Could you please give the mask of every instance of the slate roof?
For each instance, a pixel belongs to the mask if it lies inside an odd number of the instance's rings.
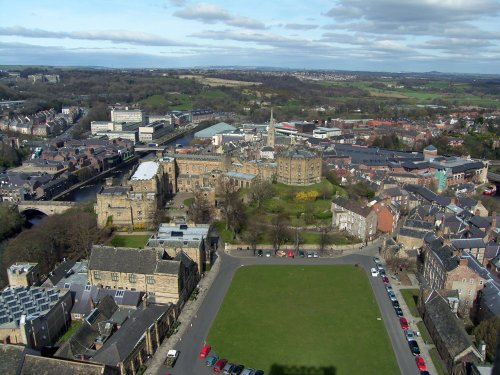
[[[485,248],[486,246],[482,238],[470,238],[466,239],[458,239],[452,240],[452,244],[458,249],[462,249],[481,248]]]
[[[30,354],[40,354],[35,351],[19,345],[2,344],[0,348],[0,373],[3,375],[17,375],[20,368],[21,368],[25,358],[25,355]]]
[[[428,189],[422,186],[418,185],[409,184],[405,186],[406,190],[420,196],[429,202],[431,202],[435,201],[436,195],[435,193]]]
[[[446,272],[449,272],[453,270],[458,267],[460,261],[459,257],[455,255],[452,247],[448,245],[444,245],[436,249],[431,249],[435,254],[443,265]]]
[[[469,221],[470,223],[479,228],[486,228],[490,226],[490,222],[488,219],[475,215]]]
[[[98,270],[116,272],[147,274],[153,274],[156,268],[157,259],[157,255],[156,251],[148,249],[122,248],[118,248],[103,246],[94,246],[92,250],[89,262],[89,270]]]
[[[425,303],[425,313],[427,318],[432,321],[435,328],[435,332],[446,346],[446,348],[451,357],[454,357],[471,347],[473,347],[473,343],[466,332],[462,324],[453,313],[450,308],[447,301],[437,293],[433,292]]]
[[[55,358],[51,358],[31,355],[26,355],[22,368],[20,370],[19,375],[51,375],[55,374],[88,375],[118,375],[119,373],[118,369],[113,369],[101,364],[90,363],[86,362],[61,360]]]
[[[369,215],[372,210],[370,207],[363,207],[356,202],[352,200],[344,198],[339,196],[334,199],[333,202],[334,203],[339,206],[344,208],[349,211],[353,212],[361,216],[366,217]]]
[[[404,227],[420,230],[422,230],[429,231],[434,229],[434,225],[431,223],[426,221],[407,219],[405,223]]]
[[[171,304],[167,305],[148,305],[147,308],[142,307],[132,314],[130,318],[126,320],[122,327],[110,337],[92,359],[93,361],[110,365],[115,366],[129,355],[133,350],[144,334],[147,328],[151,326],[155,320],[157,320],[171,309],[173,308]]]
[[[402,236],[415,238],[422,239],[426,236],[427,232],[419,230],[416,230],[408,228],[403,227],[402,229],[401,227],[398,233],[398,236]]]

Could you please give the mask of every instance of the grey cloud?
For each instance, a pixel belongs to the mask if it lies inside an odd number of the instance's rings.
[[[295,30],[310,30],[318,28],[318,26],[313,24],[297,24],[293,23],[291,24],[287,24],[286,23],[285,28]]]
[[[197,20],[206,23],[211,24],[219,22],[232,26],[253,29],[264,29],[265,25],[261,22],[250,18],[231,15],[227,10],[215,5],[203,3],[191,6],[177,11],[173,15],[184,19]]]
[[[72,31],[68,32],[58,31],[51,31],[39,29],[31,29],[19,26],[13,27],[0,27],[0,35],[13,36],[18,36],[32,38],[47,38],[60,39],[62,38],[84,40],[94,40],[109,41],[115,43],[122,43],[146,46],[181,46],[186,44],[177,42],[155,35],[143,33],[116,30],[96,31]]]

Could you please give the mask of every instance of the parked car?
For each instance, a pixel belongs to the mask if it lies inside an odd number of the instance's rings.
[[[227,363],[227,359],[219,359],[215,364],[213,368],[213,371],[219,373],[221,372]]]
[[[211,367],[216,363],[219,358],[219,356],[215,355],[211,355],[213,356],[209,356],[206,361],[206,366]]]
[[[254,374],[254,370],[252,368],[248,368],[244,370],[241,374],[242,375],[252,375]]]
[[[319,256],[318,252],[313,252],[313,257],[315,258],[319,258]]]
[[[397,299],[395,300],[391,300],[392,304],[394,308],[399,308],[400,306],[398,301]]]
[[[405,331],[405,335],[408,341],[415,340],[415,338],[412,330],[410,329],[406,329]]]
[[[276,253],[277,256],[280,257],[285,257],[286,255],[286,253],[282,250],[278,250]]]
[[[232,371],[235,365],[232,363],[227,363],[224,368],[223,371],[224,374],[231,374]]]
[[[386,271],[384,269],[380,269],[382,270],[379,270],[379,274],[381,277],[385,277],[386,275]]]
[[[378,257],[373,257],[373,262],[374,260],[375,264],[380,264],[380,258]]]
[[[391,285],[389,284],[388,283],[385,287],[387,292],[390,293],[388,292],[393,292],[393,289]]]
[[[313,252],[308,252],[307,254],[307,258],[312,258],[313,256]]]
[[[372,277],[378,277],[379,274],[376,268],[371,268],[370,272],[371,272]]]
[[[242,372],[244,368],[244,365],[234,365],[236,366],[232,369],[231,374],[232,375],[241,375]]]
[[[395,313],[396,311],[397,316],[401,317],[404,316],[402,309],[400,307],[396,307],[398,308],[395,308]]]
[[[391,301],[396,301],[397,299],[395,293],[393,291],[389,291],[388,294],[389,297]]]
[[[287,255],[287,257],[292,258],[294,258],[294,254],[293,250],[288,250]]]
[[[260,258],[261,257],[263,256],[263,252],[260,248],[257,252],[257,254]]]
[[[382,279],[384,283],[385,284],[389,284],[389,280],[387,276],[384,276]]]
[[[382,270],[384,270],[384,266],[380,263],[377,263],[377,267],[379,271]]]
[[[256,375],[264,375],[264,371],[262,370],[258,370],[253,374]]]
[[[270,256],[271,258],[271,251],[266,251],[266,252],[265,256],[269,258]]]
[[[406,318],[402,317],[399,318],[400,324],[403,330],[405,330],[409,328],[408,322]]]
[[[304,258],[306,255],[304,251],[305,250],[299,250],[298,255],[299,253],[299,257]]]
[[[199,354],[199,357],[202,358],[206,358],[211,350],[211,346],[209,345],[204,345]]]
[[[426,371],[427,369],[424,359],[420,356],[417,356],[415,359],[417,366],[418,367],[420,371]]]
[[[430,375],[430,373],[426,370],[424,371],[420,371],[420,375]]]
[[[413,341],[408,341],[409,346],[411,351],[413,355],[418,356],[416,355],[420,355],[420,350],[418,344],[415,340],[411,340]]]

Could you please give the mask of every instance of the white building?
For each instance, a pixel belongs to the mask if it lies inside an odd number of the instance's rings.
[[[131,122],[139,122],[143,124],[145,123],[144,111],[138,109],[130,110],[128,108],[124,109],[115,109],[111,110],[111,121],[116,123]]]
[[[319,127],[314,130],[313,131],[313,137],[316,138],[324,139],[329,138],[336,136],[338,136],[342,134],[341,129],[337,128],[336,128]]]

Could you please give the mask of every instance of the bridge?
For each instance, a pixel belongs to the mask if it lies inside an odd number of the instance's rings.
[[[18,203],[18,210],[20,214],[26,211],[31,210],[38,211],[48,216],[55,214],[59,214],[64,212],[71,208],[75,207],[78,203],[67,201],[24,201]]]

